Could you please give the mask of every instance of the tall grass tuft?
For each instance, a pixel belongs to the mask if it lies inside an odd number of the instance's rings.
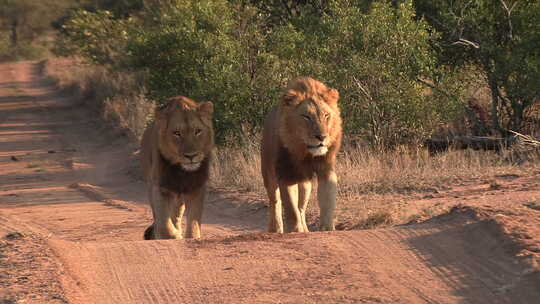
[[[103,67],[85,64],[75,59],[50,59],[45,63],[44,72],[52,83],[58,86],[67,94],[81,98],[86,104],[100,112],[106,120],[113,120],[121,127],[129,131],[139,141],[145,128],[153,113],[154,103],[145,98],[144,80],[142,74],[118,72],[111,71]]]
[[[407,194],[417,192],[431,192],[447,189],[451,184],[478,179],[490,179],[496,175],[525,172],[531,167],[537,167],[538,163],[532,162],[525,166],[519,166],[505,160],[503,156],[490,151],[454,150],[432,156],[425,148],[404,148],[391,151],[383,152],[364,147],[348,147],[344,148],[338,157],[336,168],[339,178],[339,190],[338,194],[342,200],[352,200],[362,195],[370,194]],[[249,139],[249,143],[237,146],[220,147],[216,153],[216,161],[213,168],[213,184],[217,187],[233,187],[265,195],[260,169],[260,138],[256,136]]]
[[[424,210],[411,210],[411,206],[400,204],[399,198],[412,193],[435,192],[449,188],[454,185],[481,179],[485,181],[495,179],[498,175],[511,174],[523,175],[540,169],[539,157],[537,153],[526,158],[520,157],[519,166],[513,159],[517,158],[508,151],[500,153],[488,151],[452,150],[432,156],[423,147],[400,146],[395,149],[383,151],[361,145],[353,145],[349,143],[345,145],[338,157],[336,169],[339,178],[338,205],[338,223],[341,229],[369,228],[391,225],[418,217],[428,216],[444,210],[444,206],[430,207]],[[114,120],[123,127],[129,130],[139,140],[153,112],[153,103],[145,98],[141,75],[112,72],[100,67],[85,65],[71,59],[55,59],[48,61],[44,68],[51,81],[71,95],[78,95],[87,103],[100,110],[105,118]],[[224,189],[248,192],[257,196],[264,200],[266,196],[261,175],[260,156],[260,134],[245,135],[227,139],[224,144],[216,149],[212,169],[211,186],[216,189]],[[318,208],[310,208],[308,215],[310,223],[316,222],[318,215]],[[313,191],[312,202],[315,198],[317,191]]]
[[[229,144],[216,149],[214,164],[212,170],[212,186],[219,188],[232,188],[259,194],[264,194],[264,187],[262,182],[260,160],[260,136],[246,136],[241,143],[234,145],[230,139]]]

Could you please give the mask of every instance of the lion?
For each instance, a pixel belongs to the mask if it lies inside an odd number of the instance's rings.
[[[156,108],[154,122],[148,126],[143,135],[140,152],[141,165],[148,188],[149,199],[153,216],[153,223],[145,230],[144,239],[182,239],[182,219],[185,209],[187,209],[187,220],[185,236],[189,238],[201,238],[201,220],[209,173],[212,151],[214,147],[214,134],[212,122],[213,106],[212,102],[206,102],[198,103],[184,96],[177,96],[169,99],[165,106]]]
[[[269,201],[268,231],[283,233],[282,202],[286,221],[285,232],[309,232],[305,218],[312,187],[312,180],[317,176],[318,186],[317,192],[320,211],[320,230],[331,231],[335,229],[334,220],[338,179],[335,170],[336,156],[341,146],[342,132],[342,122],[338,105],[339,94],[336,89],[328,88],[320,81],[307,77],[301,77],[292,81],[284,92],[278,105],[269,112],[264,123],[261,150],[261,170]]]

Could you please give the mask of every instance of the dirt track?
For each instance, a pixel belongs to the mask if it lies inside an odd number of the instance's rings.
[[[213,192],[206,206],[202,241],[142,241],[142,232],[151,219],[143,184],[133,177],[136,165],[133,154],[134,148],[126,137],[97,121],[83,105],[57,93],[40,82],[33,63],[0,64],[0,303],[15,303],[24,300],[28,303],[100,303],[540,303],[540,275],[534,265],[518,262],[512,251],[514,246],[494,221],[484,220],[470,208],[457,209],[448,215],[420,224],[380,230],[278,235],[260,234],[265,226],[265,210],[254,208],[240,195]]]

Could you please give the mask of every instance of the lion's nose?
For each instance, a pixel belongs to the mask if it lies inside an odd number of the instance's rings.
[[[188,158],[191,161],[193,161],[193,159],[196,155],[197,157],[197,153],[184,153],[184,157]]]
[[[324,135],[318,134],[320,135],[315,135],[316,138],[322,142],[327,137]]]

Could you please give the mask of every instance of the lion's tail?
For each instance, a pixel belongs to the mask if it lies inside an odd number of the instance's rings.
[[[152,223],[145,231],[144,234],[144,239],[146,240],[150,240],[155,239],[154,234],[154,227]]]

